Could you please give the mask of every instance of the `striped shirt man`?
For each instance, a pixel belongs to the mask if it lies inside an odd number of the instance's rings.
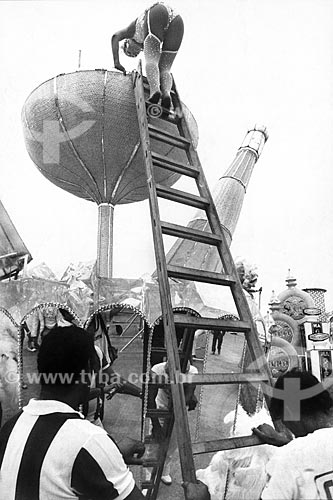
[[[124,500],[130,497],[135,485],[134,479],[116,445],[104,430],[83,419],[82,415],[63,402],[52,400],[37,400],[33,399],[19,414],[7,422],[0,430],[0,500],[65,500],[69,499]]]

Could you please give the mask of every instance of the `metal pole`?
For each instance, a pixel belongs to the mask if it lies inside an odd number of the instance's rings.
[[[113,220],[114,206],[108,203],[103,203],[98,206],[98,230],[97,253],[97,278],[112,278],[113,242]]]

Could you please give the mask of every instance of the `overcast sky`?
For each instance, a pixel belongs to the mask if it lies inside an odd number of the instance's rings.
[[[333,72],[333,1],[326,0],[173,0],[172,5],[183,17],[185,25],[184,41],[172,69],[179,93],[197,120],[200,135],[198,152],[211,188],[232,161],[248,129],[256,123],[266,124],[270,137],[254,170],[231,248],[234,257],[241,256],[258,266],[259,285],[263,286],[263,313],[273,290],[282,292],[289,267],[296,277],[300,288],[316,286],[328,289],[326,296],[327,309],[333,310],[332,208],[333,122],[332,76]],[[109,40],[113,32],[128,25],[150,2],[139,0],[88,1],[0,1],[0,108],[1,112],[0,197],[34,259],[33,265],[45,261],[59,276],[70,262],[96,259],[97,206],[73,196],[51,184],[39,173],[26,152],[22,134],[21,109],[30,92],[44,81],[59,74],[78,70],[78,52],[82,50],[81,69],[114,68]],[[155,267],[151,245],[150,222],[147,202],[115,208],[114,247],[114,276],[138,278]],[[122,62],[128,70],[136,67],[137,61],[122,56]],[[181,212],[178,222],[186,224],[192,213]]]

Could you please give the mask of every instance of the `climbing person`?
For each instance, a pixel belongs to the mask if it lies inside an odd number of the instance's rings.
[[[129,57],[135,57],[143,50],[145,61],[146,74],[150,88],[150,93],[149,102],[157,104],[161,100],[161,105],[165,108],[169,109],[171,105],[171,98],[172,76],[170,72],[173,63],[181,44],[184,31],[184,25],[182,17],[178,14],[169,6],[161,2],[157,2],[147,9],[135,20],[126,28],[118,31],[113,35],[111,43],[115,68],[126,74],[125,68],[120,64],[119,57],[119,45],[120,41],[124,40],[122,47],[125,54]]]

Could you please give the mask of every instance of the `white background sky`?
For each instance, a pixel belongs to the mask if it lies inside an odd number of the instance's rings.
[[[263,286],[263,313],[273,290],[279,292],[284,289],[288,268],[296,278],[300,287],[327,287],[326,309],[333,310],[333,260],[332,256],[333,230],[332,218],[333,154],[333,57],[333,0],[172,0],[171,5],[182,14],[185,24],[184,40],[173,67],[179,94],[197,120],[200,135],[198,152],[211,188],[230,164],[248,129],[256,123],[266,124],[270,136],[252,176],[231,248],[234,257],[241,255],[259,267],[259,285]],[[20,116],[23,103],[32,90],[50,77],[78,70],[78,51],[82,50],[82,69],[104,68],[112,70],[113,64],[109,40],[114,31],[126,26],[153,2],[141,0],[88,1],[0,1],[0,145],[0,197],[34,259],[33,265],[44,261],[60,276],[70,262],[88,261],[96,258],[97,206],[73,196],[51,184],[37,170],[25,150]],[[114,235],[114,276],[135,278],[155,268],[151,246],[150,221],[146,201],[138,204],[116,207]],[[138,63],[123,56],[121,61],[129,71]],[[177,222],[186,224],[190,214],[183,212]]]

